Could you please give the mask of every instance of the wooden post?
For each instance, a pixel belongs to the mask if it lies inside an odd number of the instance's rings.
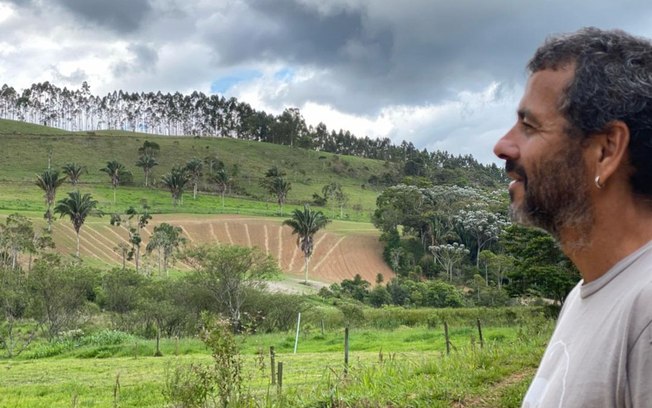
[[[270,363],[271,369],[271,383],[272,385],[276,384],[276,372],[275,359],[275,355],[274,346],[270,346],[270,359],[271,365]]]
[[[279,391],[281,391],[282,387],[283,379],[283,362],[278,362],[277,381],[277,386]]]
[[[444,322],[445,337],[446,343],[446,347],[447,355],[450,354],[450,344],[449,331],[447,322]]]
[[[321,322],[321,335],[324,336],[324,320],[322,317]]]
[[[300,330],[301,314],[299,311],[298,315],[297,326],[295,340],[294,350],[294,354],[296,354],[298,345],[299,336]]]
[[[477,325],[479,336],[480,346],[481,350],[483,347],[483,337],[481,323],[479,318],[477,318]]]
[[[345,340],[344,344],[345,350],[345,361],[344,374],[348,373],[349,355],[349,329],[347,326],[345,329]]]

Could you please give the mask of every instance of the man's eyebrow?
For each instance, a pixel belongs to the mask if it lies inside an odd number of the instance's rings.
[[[521,108],[517,110],[518,119],[523,120],[527,120],[530,124],[535,125],[540,125],[540,123],[537,119],[535,115],[528,109],[524,108]]]

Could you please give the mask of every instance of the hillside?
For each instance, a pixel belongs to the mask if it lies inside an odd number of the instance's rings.
[[[138,207],[146,201],[155,217],[143,233],[145,245],[155,224],[165,222],[181,227],[189,245],[208,242],[256,246],[276,259],[288,278],[301,278],[303,271],[303,257],[289,228],[280,226],[292,208],[311,201],[313,193],[321,193],[322,186],[334,180],[341,183],[350,200],[344,211],[345,218],[364,222],[336,221],[316,236],[316,243],[310,278],[325,283],[338,282],[358,274],[372,283],[379,272],[387,279],[394,275],[382,259],[382,246],[378,241],[378,231],[368,222],[378,192],[366,186],[366,179],[387,169],[383,162],[264,143],[218,138],[174,137],[145,135],[126,132],[85,132],[73,133],[41,126],[0,119],[0,192],[0,215],[18,212],[31,218],[36,225],[45,226],[41,216],[45,210],[42,191],[34,185],[35,175],[46,169],[49,156],[53,169],[73,161],[86,166],[89,172],[81,177],[80,191],[91,193],[105,213],[123,212],[130,206]],[[146,139],[160,144],[159,166],[154,168],[155,178],[194,157],[217,156],[229,168],[238,167],[238,194],[226,198],[224,209],[220,198],[214,191],[201,191],[197,199],[193,199],[191,191],[184,194],[183,203],[177,207],[172,206],[170,193],[161,188],[143,188],[144,178],[142,171],[135,166],[139,148]],[[110,226],[108,217],[90,217],[81,231],[81,256],[90,264],[105,268],[121,265],[122,258],[118,245],[127,241],[126,228]],[[263,192],[260,182],[266,170],[274,165],[285,171],[293,186],[283,216],[279,217],[277,205]],[[113,159],[123,162],[133,174],[132,185],[118,187],[115,205],[108,176],[98,170]],[[53,237],[58,251],[65,254],[74,254],[75,234],[68,220],[62,219],[53,224]],[[57,190],[57,200],[73,188],[68,182]],[[339,215],[338,208],[321,208],[328,216]],[[157,273],[153,254],[148,261],[151,273]],[[189,268],[180,262],[174,267],[182,271]]]
[[[259,184],[269,167],[275,166],[287,173],[286,178],[293,184],[288,196],[288,204],[296,206],[311,202],[314,193],[320,193],[324,185],[334,181],[339,182],[348,197],[348,218],[367,221],[374,208],[378,192],[369,185],[369,179],[387,170],[386,162],[349,156],[343,156],[273,144],[222,138],[176,137],[147,135],[122,131],[83,132],[73,133],[42,126],[0,119],[0,186],[4,192],[0,198],[0,211],[30,210],[37,211],[43,208],[40,190],[31,187],[36,175],[47,168],[49,156],[53,168],[59,168],[67,162],[75,162],[86,167],[89,172],[81,177],[81,190],[91,192],[104,210],[111,210],[113,198],[108,176],[98,170],[110,160],[118,160],[134,175],[132,185],[119,187],[117,208],[130,205],[137,205],[139,200],[146,199],[154,212],[175,212],[206,213],[221,207],[221,200],[217,200],[210,186],[203,184],[199,188],[215,199],[192,204],[186,192],[183,205],[172,209],[169,193],[159,188],[143,189],[145,175],[136,165],[138,150],[146,140],[160,145],[159,165],[154,167],[152,179],[156,182],[175,165],[183,165],[190,159],[214,156],[223,161],[227,169],[237,172],[233,197],[250,201],[269,202],[255,213],[273,215],[276,210],[275,204]],[[230,207],[262,207],[253,203],[242,204],[230,198]],[[223,212],[239,212],[237,208],[227,209]],[[129,197],[121,197],[121,191],[129,193]],[[59,189],[64,193],[67,187]]]

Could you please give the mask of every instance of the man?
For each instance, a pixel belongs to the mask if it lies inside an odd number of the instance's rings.
[[[583,278],[567,297],[548,347],[523,402],[523,407],[652,407],[652,201],[652,42],[621,32],[586,28],[575,33],[549,38],[537,51],[528,66],[530,74],[518,111],[516,124],[495,144],[494,153],[506,162],[506,171],[510,178],[511,214],[516,221],[545,229],[558,240],[564,253],[573,261]]]

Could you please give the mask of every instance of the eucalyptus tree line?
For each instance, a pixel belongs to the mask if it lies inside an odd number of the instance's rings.
[[[504,180],[503,172],[495,164],[485,165],[479,163],[470,155],[456,156],[440,151],[430,152],[418,150],[410,141],[394,145],[389,138],[378,138],[358,137],[346,130],[329,130],[323,122],[315,126],[307,125],[299,110],[290,106],[277,116],[254,110],[248,103],[216,94],[208,95],[197,91],[184,95],[180,93],[145,92],[137,93],[118,90],[102,96],[91,94],[89,83],[83,82],[79,89],[60,88],[49,82],[35,83],[19,92],[5,83],[0,89],[0,118],[12,119],[56,127],[72,131],[121,130],[163,135],[178,135],[226,137],[288,145],[339,154],[351,155],[403,163],[402,171],[406,176],[415,175],[427,177],[437,182],[463,181],[467,174],[476,179],[472,181],[491,185]],[[465,173],[465,168],[474,170]]]

